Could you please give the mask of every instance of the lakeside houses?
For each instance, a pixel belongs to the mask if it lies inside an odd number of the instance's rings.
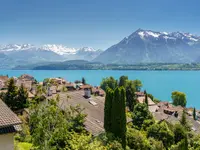
[[[3,150],[14,150],[14,137],[15,133],[21,131],[21,127],[20,124],[22,123],[21,121],[14,112],[11,111],[4,102],[0,99],[0,149]]]
[[[74,82],[69,82],[61,78],[50,78],[51,82],[49,84],[45,84],[45,81],[36,84],[34,78],[28,75],[23,75],[19,78],[15,78],[15,82],[18,87],[22,84],[27,88],[28,92],[28,96],[30,100],[34,98],[37,90],[37,86],[41,86],[46,89],[46,94],[41,94],[48,99],[55,98],[58,93],[60,97],[60,102],[59,102],[61,109],[67,107],[71,105],[74,106],[80,104],[81,107],[85,108],[83,113],[87,114],[86,120],[84,124],[86,130],[94,135],[98,135],[100,133],[104,132],[103,124],[104,120],[104,111],[105,91],[100,88],[100,87],[87,84],[83,84],[78,80]],[[174,106],[167,101],[163,101],[156,103],[148,96],[148,108],[149,110],[157,121],[166,121],[174,124],[179,122],[180,118],[182,115],[183,110],[186,110],[188,120],[192,125],[192,130],[200,133],[200,122],[197,120],[200,119],[200,114],[198,110],[196,111],[197,119],[195,121],[192,117],[193,108],[189,109],[184,108],[180,106]],[[142,91],[138,92],[134,92],[138,103],[145,103],[145,92]],[[27,117],[29,115],[28,109],[19,112],[18,114],[23,114],[25,113]],[[5,83],[9,80],[7,76],[3,76],[0,81],[4,81]],[[67,92],[63,91],[63,88],[67,88]],[[6,92],[6,90],[0,90],[2,92]],[[127,120],[131,120],[129,117]]]
[[[153,115],[155,119],[155,120],[160,121],[165,121],[169,122],[173,124],[179,123],[179,121],[181,118],[183,111],[184,110],[185,110],[187,115],[186,114],[187,119],[191,126],[191,129],[195,132],[200,133],[200,123],[198,119],[200,119],[200,115],[199,111],[196,112],[197,118],[197,120],[194,120],[192,115],[193,111],[193,108],[188,109],[181,106],[175,106],[170,103],[167,101],[161,101],[158,103],[157,104],[153,102],[149,96],[148,99],[148,106],[149,110]],[[141,103],[145,103],[145,93],[143,92],[135,92],[135,94],[137,98],[137,102]]]

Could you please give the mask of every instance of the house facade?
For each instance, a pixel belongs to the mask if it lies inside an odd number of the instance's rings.
[[[1,99],[0,101],[0,150],[14,150],[14,134],[21,129],[20,127],[21,121],[14,112],[13,113]]]

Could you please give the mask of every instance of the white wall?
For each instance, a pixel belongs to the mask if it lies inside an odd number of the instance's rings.
[[[0,134],[0,150],[14,150],[14,134],[10,133],[8,134]]]

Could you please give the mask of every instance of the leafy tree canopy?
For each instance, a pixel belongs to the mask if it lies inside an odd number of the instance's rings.
[[[106,77],[108,78],[104,78],[101,83],[100,87],[104,90],[106,90],[108,87],[114,90],[117,86],[117,80],[116,80],[112,77]]]
[[[172,97],[171,95],[173,102],[173,104],[176,106],[180,105],[181,106],[185,107],[187,103],[186,97],[185,93],[177,91],[173,91],[175,92],[172,92]]]

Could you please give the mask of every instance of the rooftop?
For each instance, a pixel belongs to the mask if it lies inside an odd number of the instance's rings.
[[[9,127],[9,126],[18,125],[22,123],[21,121],[14,112],[11,111],[5,103],[1,100],[0,101],[0,128]]]

